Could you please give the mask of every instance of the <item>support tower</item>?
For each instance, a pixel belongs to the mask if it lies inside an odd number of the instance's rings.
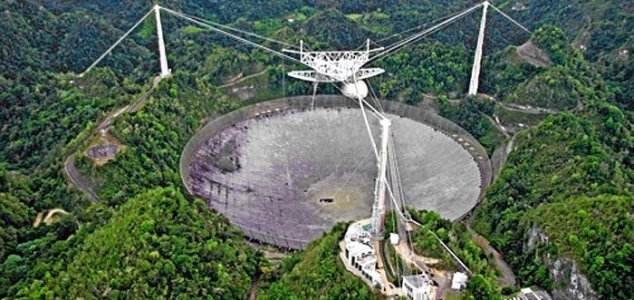
[[[160,15],[160,11],[161,7],[157,4],[154,8],[156,23],[157,34],[160,60],[160,64],[161,70],[160,77],[163,78],[171,76],[171,71],[168,66],[164,41],[161,20]]]
[[[483,46],[485,34],[487,13],[489,2],[485,1],[482,5],[483,9],[483,13],[481,21],[477,43],[472,70],[469,88],[468,95],[470,96],[474,96],[477,94],[479,83],[479,78],[481,66],[482,57],[483,53]]]

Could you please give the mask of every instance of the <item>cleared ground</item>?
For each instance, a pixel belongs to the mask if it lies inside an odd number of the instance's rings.
[[[292,248],[303,248],[307,242],[328,231],[336,222],[369,217],[371,212],[376,164],[371,148],[371,144],[359,108],[318,108],[311,110],[289,109],[240,121],[208,139],[195,149],[189,167],[188,190],[207,200],[210,206],[226,216],[249,236],[275,244]],[[481,191],[481,173],[472,153],[452,137],[419,122],[389,114],[393,122],[393,134],[403,186],[408,206],[436,211],[446,218],[455,219],[465,214],[476,204]],[[378,120],[370,119],[378,142]]]

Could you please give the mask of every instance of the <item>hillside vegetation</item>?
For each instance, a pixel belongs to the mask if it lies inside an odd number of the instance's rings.
[[[82,156],[77,161],[77,168],[92,179],[94,188],[107,204],[114,206],[124,203],[131,197],[150,187],[171,184],[177,186],[181,184],[178,167],[181,151],[188,139],[199,125],[201,120],[215,111],[226,112],[232,105],[223,100],[223,96],[195,83],[190,74],[177,72],[171,82],[163,81],[141,110],[137,113],[125,114],[116,120],[111,129],[112,135],[127,147],[117,154],[117,159],[102,166],[94,164],[88,156]]]
[[[183,146],[209,115],[227,112],[252,102],[310,92],[310,84],[288,79],[286,73],[300,67],[166,15],[163,20],[172,78],[161,82],[138,112],[125,112],[115,119],[108,135],[125,145],[113,160],[99,166],[82,154],[94,139],[96,126],[115,110],[133,102],[150,89],[151,79],[158,71],[155,31],[151,17],[96,68],[81,78],[76,77],[149,9],[156,1],[7,0],[0,3],[0,201],[0,298],[200,298],[235,299],[249,296],[252,278],[260,278],[259,296],[264,299],[377,298],[363,282],[345,271],[337,255],[337,243],[346,228],[342,225],[282,263],[279,269],[272,268],[222,216],[205,208],[205,204],[184,194],[177,164]],[[512,265],[522,286],[535,284],[555,292],[565,289],[571,281],[553,274],[558,262],[574,262],[580,274],[587,277],[593,292],[583,296],[605,299],[632,299],[632,287],[632,221],[633,201],[632,74],[632,5],[625,1],[573,1],[525,0],[523,8],[512,9],[519,1],[500,1],[495,4],[534,30],[530,42],[546,52],[553,65],[539,68],[524,61],[513,46],[525,43],[529,36],[493,14],[483,69],[481,91],[491,96],[464,99],[479,13],[467,18],[393,56],[374,62],[389,71],[371,83],[378,95],[418,106],[426,96],[433,108],[471,132],[491,152],[508,140],[491,121],[504,104],[516,103],[567,111],[553,116],[530,119],[534,127],[519,134],[503,171],[487,192],[472,221],[473,228],[488,238]],[[300,38],[312,49],[357,48],[368,38],[385,46],[407,35],[400,32],[473,5],[472,1],[333,1],[311,0],[258,1],[158,0],[164,6],[298,45]],[[418,251],[432,255],[438,247],[427,233],[432,231],[449,244],[477,274],[469,288],[475,298],[497,297],[500,292],[486,258],[472,243],[465,224],[452,224],[423,213],[428,231],[417,231]],[[64,161],[70,154],[77,154],[76,165],[103,202],[95,205],[66,179]],[[59,207],[71,213],[51,225],[32,227],[36,213]],[[244,100],[220,86],[258,72],[238,87],[254,86],[254,97]],[[319,93],[339,93],[334,85],[320,86]],[[514,111],[502,117],[514,120]]]
[[[17,293],[19,298],[61,297],[80,298],[106,297],[111,299],[134,298],[166,299],[184,295],[191,297],[226,299],[240,298],[248,292],[252,276],[258,271],[258,258],[253,250],[242,242],[240,234],[228,224],[227,220],[209,211],[204,202],[191,203],[173,187],[155,189],[139,194],[111,214],[110,219],[97,228],[92,224],[86,224],[70,239],[54,245],[56,255],[40,260],[35,267],[36,272],[29,274],[29,282]]]
[[[343,237],[347,228],[346,224],[340,223],[335,226],[332,231],[326,234],[319,239],[310,243],[305,251],[293,255],[282,262],[278,273],[271,274],[260,293],[260,299],[379,299],[372,291],[369,286],[356,276],[347,271],[339,255],[339,242]]]
[[[459,223],[453,223],[441,217],[436,212],[418,211],[410,210],[413,219],[423,225],[411,232],[411,237],[414,251],[418,254],[427,257],[440,259],[441,263],[429,266],[437,269],[455,271],[465,271],[456,266],[456,262],[437,240],[437,238],[441,239],[473,273],[475,277],[470,282],[463,296],[478,299],[501,299],[501,290],[497,289],[498,274],[493,266],[492,257],[488,257],[482,248],[476,244],[475,237],[467,228],[465,224]]]
[[[571,47],[559,30],[550,27],[547,32],[541,32],[552,57],[562,57],[554,60],[561,69],[575,71],[577,80],[585,82],[582,95],[575,97],[587,107],[577,114],[564,113],[549,117],[540,124],[518,136],[515,148],[500,176],[488,190],[482,205],[476,210],[475,227],[510,257],[510,262],[518,271],[523,285],[537,284],[552,290],[565,283],[555,280],[551,274],[554,261],[561,258],[573,258],[588,278],[601,298],[624,299],[632,297],[632,233],[633,221],[626,215],[633,210],[632,182],[634,173],[631,151],[634,146],[631,121],[620,109],[606,101],[614,96],[605,89],[603,82]],[[543,232],[546,237],[535,243],[535,232]]]

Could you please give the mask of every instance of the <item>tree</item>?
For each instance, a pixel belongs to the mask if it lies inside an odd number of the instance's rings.
[[[496,289],[494,284],[488,279],[483,276],[478,274],[468,281],[466,290],[470,293],[470,299],[479,300],[498,300],[502,299],[501,296]]]

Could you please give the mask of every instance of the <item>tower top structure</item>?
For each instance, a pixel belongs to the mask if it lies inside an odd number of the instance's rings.
[[[364,50],[336,51],[305,51],[303,41],[300,41],[300,45],[299,50],[284,49],[281,51],[291,54],[298,55],[301,63],[313,69],[314,70],[296,71],[292,71],[288,73],[289,76],[298,79],[316,83],[333,83],[340,82],[344,83],[355,82],[375,76],[384,73],[384,70],[380,68],[362,68],[370,59],[370,54],[384,49],[383,47],[370,49],[370,40],[368,39]]]

